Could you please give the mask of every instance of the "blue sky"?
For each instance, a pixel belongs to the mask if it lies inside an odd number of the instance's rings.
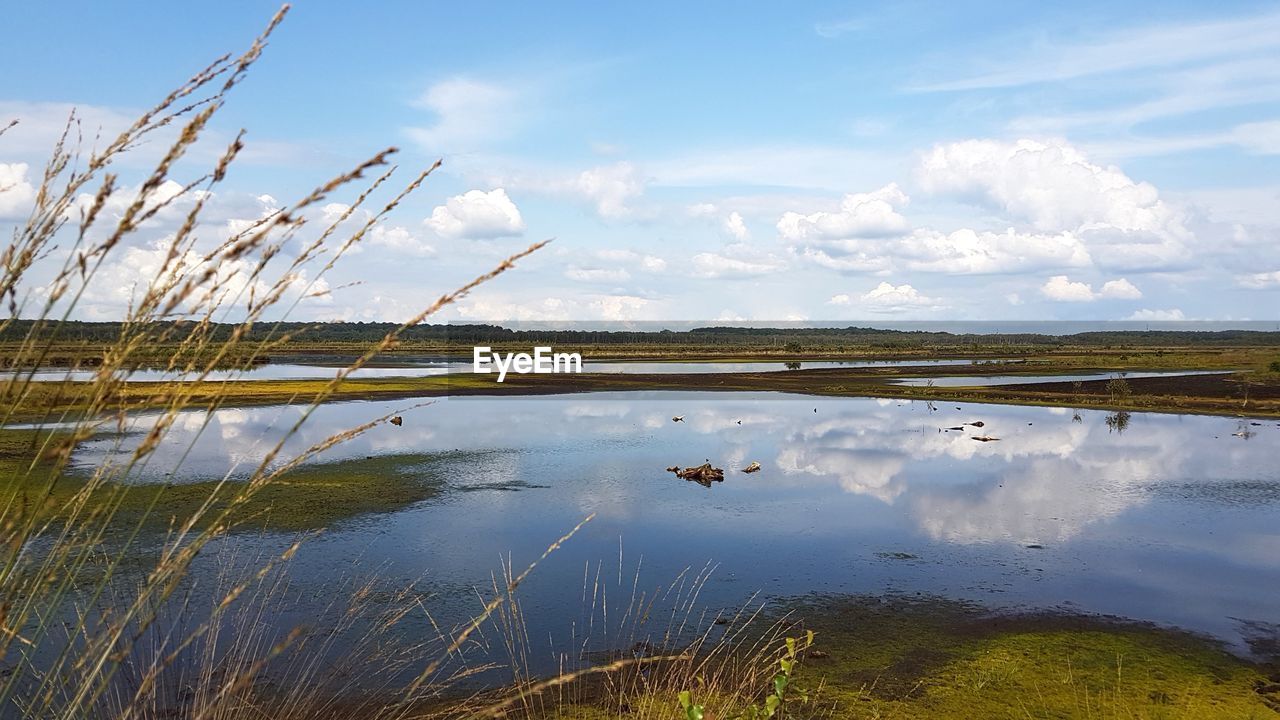
[[[329,279],[333,295],[301,306],[298,318],[402,320],[449,286],[534,240],[557,239],[525,265],[446,313],[448,320],[536,320],[1275,319],[1280,291],[1280,3],[886,4],[600,3],[349,3],[300,1],[217,123],[218,134],[248,128],[250,153],[217,198],[223,219],[252,218],[309,187],[387,145],[399,145],[406,170],[444,157],[444,169]],[[7,66],[22,69],[0,77],[0,119],[23,122],[0,146],[0,224],[22,217],[24,196],[69,108],[109,132],[218,54],[243,48],[277,6],[269,2],[232,2],[179,7],[146,3],[25,3],[5,9]],[[169,228],[159,223],[105,276],[111,286],[89,296],[82,317],[113,317],[127,304],[130,281]]]

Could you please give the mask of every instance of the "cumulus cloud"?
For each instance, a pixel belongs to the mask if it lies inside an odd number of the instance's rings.
[[[737,277],[749,277],[762,275],[782,270],[786,265],[785,261],[771,254],[741,243],[725,246],[722,252],[715,253],[707,252],[696,254],[691,260],[693,276],[704,278]]]
[[[665,271],[667,267],[666,259],[653,255],[645,254],[630,249],[605,249],[594,252],[594,256],[602,261],[617,264],[624,264],[643,272],[652,273],[659,273]]]
[[[1139,299],[1143,296],[1141,291],[1134,285],[1124,278],[1105,282],[1099,293],[1099,298],[1112,299],[1132,300]]]
[[[748,238],[749,232],[740,213],[735,211],[730,213],[724,221],[723,226],[725,231],[738,241],[742,241]]]
[[[1063,141],[1045,142],[1024,139],[1012,142],[973,140],[937,146],[923,156],[920,166],[920,184],[928,192],[959,197],[1001,210],[1043,232],[1071,232],[1087,245],[1096,265],[1148,269],[1168,268],[1188,260],[1187,243],[1192,239],[1180,210],[1162,201],[1155,187],[1146,182],[1136,182],[1114,166],[1105,167],[1091,162],[1084,153]]]
[[[1187,318],[1181,309],[1174,308],[1172,309],[1142,309],[1134,312],[1128,318],[1129,320],[1140,321],[1181,321]]]
[[[201,285],[201,291],[193,294],[178,308],[180,313],[203,312],[213,305],[220,305],[224,308],[242,306],[250,294],[259,297],[267,295],[277,278],[268,274],[256,274],[256,260],[246,257],[229,260],[218,258],[209,260],[202,254],[190,249],[171,255],[172,237],[165,237],[150,243],[118,247],[90,278],[77,304],[76,312],[91,320],[118,320],[153,286],[169,285],[180,288],[185,278],[200,277],[207,271],[213,271],[213,277]],[[322,278],[311,282],[304,268],[279,277],[286,289],[282,306],[288,306],[292,298],[305,300],[310,303],[327,303],[331,301],[329,284]],[[36,292],[47,296],[53,288],[43,287]]]
[[[435,248],[418,234],[403,226],[389,224],[384,221],[373,226],[366,234],[364,242],[389,252],[408,256],[427,257],[435,254]],[[318,219],[325,229],[336,223],[342,223],[336,233],[338,237],[346,237],[359,231],[373,217],[373,213],[363,208],[353,210],[345,203],[334,202],[325,204],[320,210]],[[260,217],[277,211],[276,200],[267,194],[256,199],[263,205]],[[252,225],[253,219],[237,218],[229,221],[229,227],[234,231],[238,232]],[[347,250],[348,254],[357,254],[362,250],[359,244]]]
[[[1064,274],[1050,277],[1041,288],[1041,294],[1052,300],[1062,302],[1090,302],[1100,299],[1136,300],[1142,297],[1142,292],[1125,278],[1105,282],[1100,291],[1095,292],[1090,284],[1071,280]]]
[[[937,310],[946,306],[940,300],[925,296],[910,284],[894,285],[888,282],[881,282],[879,285],[858,297],[856,303],[851,295],[844,293],[835,294],[827,301],[828,305],[843,307],[857,305],[862,308],[874,313],[895,313],[915,309]]]
[[[480,321],[501,322],[519,321],[526,322],[549,321],[570,320],[569,305],[562,298],[548,297],[536,300],[522,301],[509,300],[488,295],[462,301],[454,306],[454,311],[461,319]]]
[[[24,163],[0,163],[0,219],[16,219],[25,215],[30,209],[35,197],[35,191],[33,185],[27,180],[28,164]]]
[[[436,207],[424,223],[440,236],[450,238],[489,239],[523,234],[525,224],[517,207],[502,187],[488,192],[473,190],[448,199],[445,205]]]
[[[640,312],[651,303],[648,299],[630,295],[606,295],[595,298],[589,306],[596,312],[601,319],[611,321],[620,321],[636,319]]]
[[[1090,302],[1096,298],[1090,284],[1070,281],[1066,275],[1058,275],[1050,278],[1041,288],[1041,293],[1049,299],[1062,302]]]
[[[691,218],[718,223],[718,231],[738,242],[742,242],[750,238],[750,232],[741,213],[737,210],[724,213],[720,206],[707,202],[702,202],[686,206],[685,213]]]
[[[644,184],[636,168],[629,162],[620,162],[615,164],[588,169],[577,175],[569,185],[569,189],[588,201],[593,205],[596,212],[601,218],[612,220],[623,219],[632,215],[631,201],[641,196],[644,190]]]
[[[881,282],[878,286],[861,296],[859,300],[873,312],[895,312],[911,309],[936,309],[942,307],[941,301],[923,295],[909,283],[895,286],[887,282]]]
[[[515,91],[497,84],[466,78],[454,78],[433,84],[414,104],[433,113],[436,121],[431,126],[408,128],[406,133],[427,151],[439,153],[465,153],[509,136],[516,113],[518,95]]]
[[[427,257],[435,254],[435,248],[420,237],[404,227],[378,224],[369,232],[369,243],[374,246],[386,249],[394,253],[422,257]]]
[[[786,212],[776,224],[780,236],[791,243],[790,252],[807,262],[844,272],[886,272],[906,270],[952,274],[995,274],[1078,268],[1137,271],[1171,270],[1185,267],[1192,256],[1190,244],[1194,239],[1181,210],[1162,201],[1153,185],[1132,180],[1119,169],[1092,163],[1081,151],[1063,142],[973,140],[937,146],[922,156],[919,168],[920,186],[928,192],[970,201],[995,210],[1008,225],[1003,231],[969,227],[947,230],[924,227],[911,228],[899,211],[910,199],[894,184],[873,192],[846,195],[838,211],[809,213]],[[1141,296],[1131,284],[1118,281],[1103,288],[1100,297],[1131,300]],[[1082,300],[1086,295],[1077,289],[1073,295]],[[1050,288],[1068,293],[1072,288]]]
[[[832,212],[818,212],[806,215],[794,212],[786,212],[777,223],[778,232],[785,239],[793,241],[819,239],[836,240],[850,238],[880,238],[900,235],[910,229],[906,219],[896,210],[908,204],[909,199],[895,183],[870,193],[848,194],[842,199],[839,210]]]
[[[565,271],[565,277],[579,282],[608,283],[623,282],[630,279],[630,274],[625,268],[587,268],[571,264]]]
[[[1087,267],[1093,262],[1089,251],[1078,237],[1070,233],[1045,234],[1018,232],[1011,228],[1002,233],[981,232],[965,228],[948,233],[925,229],[916,231],[896,244],[896,250],[907,269],[954,274],[1003,273],[1065,267]]]
[[[1274,287],[1280,287],[1280,270],[1277,271],[1256,273],[1243,275],[1237,277],[1237,283],[1242,287],[1250,289],[1262,289]]]

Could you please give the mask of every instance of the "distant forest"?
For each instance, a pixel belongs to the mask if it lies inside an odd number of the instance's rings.
[[[704,327],[685,330],[510,329],[488,324],[420,324],[401,333],[404,344],[441,345],[555,345],[566,346],[611,345],[763,347],[870,347],[903,348],[941,346],[1280,346],[1280,332],[1244,330],[1181,330],[1173,329],[1096,331],[1062,335],[1017,332],[1003,333],[960,333],[856,327],[834,328],[774,328]],[[354,345],[375,342],[399,326],[393,323],[286,323],[258,323],[250,333],[250,340],[263,340],[286,333],[296,333],[295,345]],[[55,332],[59,343],[107,343],[120,336],[120,322],[63,322]],[[14,320],[0,332],[0,343],[20,342],[31,331],[34,321]],[[216,325],[215,334],[226,337],[235,325]],[[41,333],[54,334],[53,325],[46,325]]]

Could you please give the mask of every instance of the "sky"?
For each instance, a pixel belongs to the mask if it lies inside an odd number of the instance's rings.
[[[396,146],[404,182],[439,157],[444,166],[324,279],[325,294],[304,299],[290,317],[305,320],[405,320],[441,294],[537,240],[554,240],[519,266],[435,317],[441,321],[691,321],[700,322],[972,320],[1277,320],[1280,306],[1280,3],[830,3],[555,3],[331,2],[299,1],[210,131],[215,146],[246,128],[247,151],[209,201],[208,240],[281,206],[385,147]],[[0,125],[19,119],[0,146],[0,227],[7,233],[25,218],[49,150],[73,107],[86,127],[109,135],[218,55],[244,49],[279,5],[243,0],[223,3],[14,3],[4,9],[6,72],[0,76]],[[85,319],[120,318],[182,218],[175,205],[115,253],[74,314]],[[145,146],[121,164],[121,209],[159,151]],[[313,225],[342,213],[346,196],[317,211]],[[211,150],[180,169],[193,177],[216,157]],[[36,272],[26,290],[39,297],[43,276]]]

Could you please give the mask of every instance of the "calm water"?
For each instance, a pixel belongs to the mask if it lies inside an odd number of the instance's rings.
[[[442,495],[403,510],[345,521],[306,545],[290,571],[298,587],[322,587],[340,568],[423,582],[431,590],[438,621],[461,620],[478,605],[473,588],[490,586],[490,574],[508,553],[518,569],[591,512],[596,519],[537,570],[521,593],[530,636],[563,646],[584,599],[584,581],[600,563],[624,601],[631,590],[667,586],[683,569],[715,565],[699,599],[710,608],[736,608],[758,590],[770,598],[819,592],[926,593],[1014,608],[1062,608],[1148,620],[1210,633],[1243,650],[1242,622],[1280,623],[1280,427],[1273,421],[1134,413],[1121,433],[1099,411],[945,404],[866,399],[821,399],[772,393],[597,393],[545,398],[454,398],[405,413],[403,427],[384,426],[328,453],[327,460],[462,449],[476,452],[433,463],[433,475],[446,478]],[[297,407],[218,410],[197,438],[204,417],[193,414],[180,421],[170,447],[192,445],[179,477],[216,477],[252,462],[276,431],[296,418]],[[289,446],[294,452],[354,423],[406,406],[405,402],[355,402],[324,405]],[[726,469],[726,480],[709,488],[675,478],[663,468],[706,461]],[[74,462],[89,467],[109,457],[112,443],[101,439],[82,446]],[[272,549],[288,537],[235,536],[223,545]],[[177,454],[154,458],[142,479],[166,480]],[[764,466],[757,474],[739,472],[753,460]],[[948,430],[976,420],[984,427]]]

